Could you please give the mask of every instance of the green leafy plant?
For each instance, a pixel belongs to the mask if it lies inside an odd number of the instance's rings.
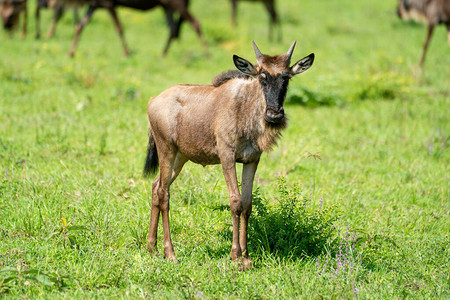
[[[280,197],[273,205],[263,198],[257,189],[253,198],[253,213],[250,219],[250,232],[251,236],[250,240],[253,243],[252,248],[282,256],[287,256],[298,257],[319,255],[324,249],[325,245],[331,242],[331,237],[335,231],[334,222],[338,219],[338,214],[334,206],[327,207],[323,207],[322,199],[317,203],[313,203],[311,196],[302,192],[298,186],[288,187],[284,178],[280,177],[278,184],[278,190]]]

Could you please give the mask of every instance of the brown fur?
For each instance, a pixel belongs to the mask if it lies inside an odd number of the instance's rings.
[[[447,34],[449,46],[450,46],[450,0],[399,0],[397,11],[398,16],[403,19],[406,20],[412,19],[418,21],[422,21],[428,25],[428,30],[426,39],[424,43],[422,56],[420,62],[420,66],[422,67],[424,63],[428,46],[432,36],[435,26],[441,24],[445,24],[447,28]]]
[[[156,236],[160,212],[163,220],[164,244],[164,256],[168,259],[176,261],[170,236],[168,213],[169,213],[169,187],[188,160],[202,165],[221,164],[230,197],[230,207],[233,219],[233,239],[231,257],[234,260],[243,256],[245,269],[250,266],[247,248],[247,227],[251,209],[251,200],[253,180],[262,152],[270,150],[276,143],[287,123],[282,106],[277,110],[272,107],[271,113],[273,122],[267,122],[268,115],[267,98],[259,78],[261,72],[272,72],[277,75],[287,72],[294,76],[308,69],[312,64],[314,58],[313,54],[299,61],[292,68],[286,64],[290,59],[291,51],[289,57],[285,55],[269,56],[256,53],[259,61],[267,62],[255,67],[245,60],[236,56],[234,58],[236,67],[245,74],[240,74],[230,71],[218,75],[213,81],[214,85],[176,85],[164,91],[158,96],[149,101],[147,110],[149,121],[149,150],[144,171],[154,170],[157,163],[155,158],[158,157],[160,173],[152,185],[152,206],[147,248],[152,252],[156,251]],[[242,178],[242,194],[238,189],[235,162],[244,163]],[[279,111],[283,112],[280,119]],[[281,105],[285,100],[281,99]]]

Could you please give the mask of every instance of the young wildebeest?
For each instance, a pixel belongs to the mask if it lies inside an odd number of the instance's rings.
[[[450,46],[450,0],[399,0],[397,11],[399,17],[406,20],[412,19],[425,22],[428,26],[428,33],[423,48],[423,53],[420,62],[420,66],[423,66],[429,42],[433,33],[435,26],[439,24],[446,24],[448,33],[448,42]]]
[[[235,27],[237,23],[236,19],[237,13],[237,5],[238,1],[258,2],[262,2],[265,6],[270,17],[269,24],[269,37],[272,41],[273,37],[273,29],[275,26],[278,27],[278,40],[281,40],[281,29],[275,5],[275,0],[230,0],[232,4],[232,22]]]
[[[74,41],[68,55],[73,56],[76,47],[81,33],[84,27],[89,21],[94,11],[98,8],[104,8],[108,10],[114,21],[117,30],[121,39],[125,56],[129,55],[130,52],[126,44],[123,33],[123,30],[116,13],[116,6],[122,6],[145,11],[160,6],[165,10],[166,17],[170,30],[170,34],[167,43],[163,52],[164,56],[167,52],[172,40],[179,37],[180,28],[183,21],[188,21],[192,26],[201,40],[204,46],[206,45],[203,38],[198,21],[192,16],[188,9],[189,0],[84,0],[90,5],[85,16],[77,26]],[[177,22],[174,22],[173,13],[179,14],[179,18]]]
[[[0,13],[2,20],[3,27],[7,30],[12,30],[18,26],[21,13],[23,16],[23,22],[22,37],[26,36],[27,24],[27,0],[2,0],[0,3]]]
[[[247,244],[247,231],[248,221],[252,208],[252,187],[254,177],[261,154],[274,146],[282,131],[287,125],[283,107],[289,81],[292,77],[305,71],[313,64],[314,53],[300,60],[290,67],[291,58],[295,45],[295,41],[286,54],[271,56],[262,54],[253,41],[257,62],[255,66],[239,56],[233,55],[234,64],[239,71],[229,71],[221,74],[214,79],[212,85],[176,85],[166,90],[148,102],[149,134],[148,152],[143,174],[150,174],[156,171],[159,163],[160,173],[152,185],[152,205],[147,247],[152,254],[156,249],[158,220],[161,211],[164,236],[164,255],[166,259],[176,261],[169,230],[169,187],[176,178],[184,165],[189,160],[202,165],[221,164],[230,197],[230,203],[233,225],[233,236],[231,252],[231,259],[235,260],[242,257],[245,268],[250,266]],[[235,166],[236,162],[243,163],[242,180],[242,197],[239,190]]]

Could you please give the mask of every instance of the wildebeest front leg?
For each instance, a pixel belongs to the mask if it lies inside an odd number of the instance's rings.
[[[26,36],[27,26],[27,7],[25,3],[25,8],[23,16],[23,26],[22,33],[21,37],[24,38]]]
[[[86,14],[79,24],[76,27],[76,31],[73,43],[71,48],[69,52],[69,56],[73,57],[76,47],[80,37],[82,31],[84,27],[89,21],[91,19],[92,15],[96,8],[97,7],[91,6],[90,5]]]
[[[237,15],[237,0],[231,0],[232,8],[232,24],[235,28],[237,25],[236,17]]]
[[[124,55],[127,56],[131,53],[130,52],[126,43],[124,35],[122,26],[119,20],[114,7],[110,7],[109,10],[110,14],[113,19],[116,29],[120,37],[122,44],[124,52]]]
[[[273,31],[276,29],[278,32],[278,42],[282,41],[281,40],[281,33],[282,35],[281,27],[279,22],[277,13],[275,8],[275,4],[274,1],[266,0],[264,2],[264,4],[270,16],[269,25],[269,39],[273,41]],[[276,27],[275,29],[273,28]]]
[[[234,155],[230,156],[231,157],[221,158],[224,177],[226,182],[230,198],[230,208],[232,216],[233,230],[233,234],[232,247],[230,256],[232,260],[236,260],[237,258],[242,257],[242,252],[239,239],[239,225],[240,217],[242,210],[242,203],[237,181],[236,170],[234,158]]]
[[[192,16],[190,12],[188,10],[189,0],[185,0],[186,4],[187,5],[172,5],[172,10],[178,12],[183,20],[185,20],[190,23],[193,29],[194,29],[202,43],[204,49],[207,49],[207,45],[206,42],[203,37],[198,20]]]
[[[420,67],[422,67],[424,63],[428,46],[434,30],[434,25],[429,25],[428,27],[427,36],[423,47],[423,51],[422,56],[420,62]]]
[[[163,55],[164,57],[167,53],[171,43],[173,39],[177,37],[177,25],[174,21],[173,16],[173,12],[170,7],[164,6],[164,10],[165,10],[167,24],[169,25],[169,31],[170,29],[169,36],[169,37],[166,43],[166,45],[163,51]],[[181,16],[179,22],[181,26]]]
[[[39,0],[38,3],[36,7],[35,16],[35,22],[36,32],[35,37],[36,39],[40,38],[40,8]]]
[[[58,5],[55,9],[52,24],[47,34],[47,38],[51,38],[54,36],[57,24],[61,18],[64,12],[64,6],[62,5]]]
[[[241,216],[240,239],[240,244],[242,252],[244,259],[244,268],[247,269],[251,267],[251,261],[249,257],[247,245],[247,234],[248,222],[250,215],[252,211],[252,190],[254,178],[259,161],[259,160],[252,163],[244,164],[242,172],[241,192],[242,196],[242,211]]]

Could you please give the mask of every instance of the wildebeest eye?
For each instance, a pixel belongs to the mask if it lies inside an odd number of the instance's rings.
[[[265,86],[266,84],[267,86],[267,75],[265,73],[261,73],[259,76],[260,83]]]

